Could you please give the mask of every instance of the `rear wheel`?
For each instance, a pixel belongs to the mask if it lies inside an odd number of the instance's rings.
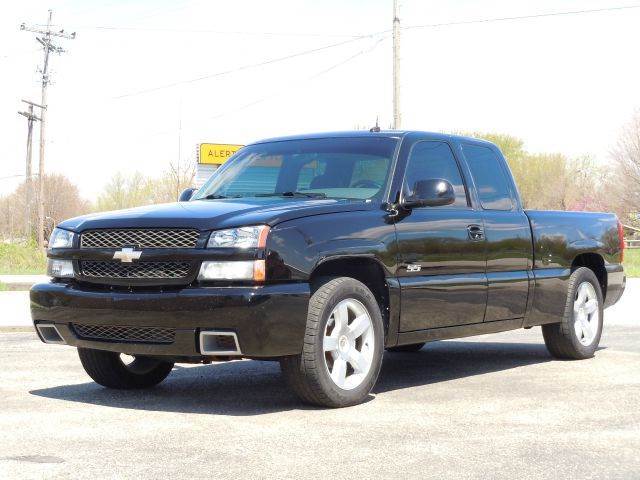
[[[574,271],[569,280],[568,296],[562,323],[542,325],[543,337],[548,350],[554,357],[564,359],[583,359],[592,357],[597,349],[601,336],[603,325],[603,299],[600,284],[592,270],[582,267]]]
[[[163,381],[169,374],[174,366],[173,362],[166,362],[146,357],[134,357],[129,361],[119,353],[85,348],[78,348],[78,353],[82,364],[87,374],[97,383],[108,388],[119,389],[140,389],[152,387]]]
[[[317,405],[331,407],[343,407],[358,404],[365,399],[375,384],[381,367],[383,348],[383,327],[380,309],[371,291],[363,283],[351,278],[342,277],[329,280],[316,290],[310,300],[303,350],[301,354],[281,358],[281,368],[290,386],[303,401]]]
[[[422,341],[422,343],[403,345],[392,347],[387,348],[388,351],[393,352],[415,352],[419,351],[424,347],[426,343]]]

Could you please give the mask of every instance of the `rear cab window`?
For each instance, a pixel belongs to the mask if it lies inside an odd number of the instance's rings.
[[[474,181],[482,208],[486,210],[501,210],[506,211],[511,210],[516,206],[510,186],[510,182],[500,159],[497,155],[491,148],[479,145],[469,144],[462,144],[462,148]]]

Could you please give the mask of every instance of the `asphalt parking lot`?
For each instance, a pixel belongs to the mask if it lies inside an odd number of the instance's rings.
[[[0,332],[0,478],[7,478],[194,478],[423,478],[454,479],[521,478],[640,479],[640,324],[635,304],[640,296],[640,283],[632,283],[621,304],[607,311],[604,336],[595,358],[581,362],[553,361],[546,352],[539,328],[430,344],[416,354],[386,354],[380,380],[368,403],[339,411],[305,407],[287,390],[276,363],[241,361],[203,366],[178,366],[164,383],[152,390],[121,392],[107,390],[91,382],[81,368],[74,348],[42,345],[31,332]]]

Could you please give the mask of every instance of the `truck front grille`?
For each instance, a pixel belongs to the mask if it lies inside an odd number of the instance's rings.
[[[102,230],[90,230],[81,234],[81,248],[113,248],[134,247],[139,249],[150,248],[195,248],[200,235],[199,231],[191,229],[106,229]]]
[[[80,271],[82,276],[90,278],[115,279],[180,279],[189,276],[191,265],[189,262],[141,262],[129,264],[124,264],[120,262],[104,261],[82,261],[80,264]]]
[[[169,344],[174,342],[175,333],[175,329],[171,328],[151,327],[115,326],[91,325],[72,323],[73,330],[78,337],[82,339],[104,341],[115,341],[141,343]]]

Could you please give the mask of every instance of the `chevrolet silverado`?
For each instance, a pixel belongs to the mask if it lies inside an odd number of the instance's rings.
[[[335,408],[357,404],[367,397],[376,383],[385,351],[415,352],[431,341],[541,326],[544,341],[552,357],[580,360],[594,355],[603,329],[603,309],[617,302],[625,289],[622,228],[614,214],[525,210],[504,156],[494,144],[472,138],[411,131],[381,131],[306,135],[261,141],[242,148],[198,190],[186,189],[179,202],[83,216],[59,223],[48,244],[48,283],[36,284],[30,292],[32,319],[42,342],[77,346],[81,363],[90,377],[105,387],[123,389],[152,387],[167,378],[176,362],[202,363],[243,358],[279,361],[288,383],[304,402]]]

